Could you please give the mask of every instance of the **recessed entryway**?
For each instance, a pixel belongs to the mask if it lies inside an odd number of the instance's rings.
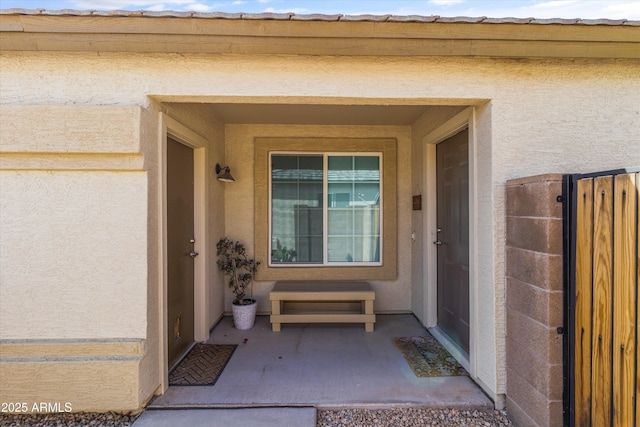
[[[424,295],[425,326],[483,387],[488,388],[477,378],[478,348],[478,328],[476,316],[478,312],[478,258],[480,253],[478,247],[477,184],[479,179],[477,166],[475,110],[469,107],[445,122],[427,135],[423,140],[424,156],[424,186],[428,201],[423,214],[425,272],[423,281]]]

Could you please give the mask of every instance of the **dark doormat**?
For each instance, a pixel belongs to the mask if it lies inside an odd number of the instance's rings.
[[[434,337],[427,333],[427,336],[422,336],[393,338],[394,344],[403,355],[406,360],[417,377],[463,376],[469,374],[457,361]]]
[[[206,344],[198,343],[193,348],[169,375],[169,386],[214,385],[230,359],[237,346],[238,345],[224,345]]]

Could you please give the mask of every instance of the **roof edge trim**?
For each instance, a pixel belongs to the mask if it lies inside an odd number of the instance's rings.
[[[556,18],[549,19],[505,17],[501,18],[493,17],[471,17],[463,16],[451,17],[411,15],[376,15],[308,14],[282,13],[241,13],[178,11],[116,10],[107,11],[97,10],[82,10],[64,9],[58,10],[10,8],[12,9],[0,9],[0,15],[62,16],[93,17],[119,17],[180,18],[246,20],[273,20],[284,21],[295,20],[299,21],[350,22],[421,22],[485,24],[526,24],[549,25],[577,25],[640,26],[640,21],[624,19],[584,19],[576,18],[572,19]]]

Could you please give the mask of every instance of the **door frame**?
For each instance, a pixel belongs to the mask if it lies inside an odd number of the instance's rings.
[[[477,355],[476,346],[478,333],[477,308],[478,301],[477,294],[478,285],[477,270],[478,243],[477,234],[477,191],[476,187],[477,179],[475,132],[474,128],[475,118],[475,111],[474,107],[468,107],[427,135],[423,139],[423,181],[427,202],[423,216],[423,263],[425,270],[423,277],[423,324],[460,363],[469,372],[472,377],[476,377],[477,365]],[[469,295],[469,315],[470,323],[469,352],[468,356],[437,327],[437,247],[433,243],[437,238],[437,206],[436,163],[436,145],[465,129],[469,130],[468,152],[469,162]]]
[[[168,285],[167,236],[167,138],[169,137],[193,149],[194,153],[194,235],[195,241],[194,250],[200,254],[194,259],[194,341],[205,341],[210,337],[207,323],[208,303],[209,297],[206,282],[208,244],[206,237],[206,208],[207,204],[206,181],[206,152],[207,140],[191,130],[186,126],[164,113],[160,113],[159,171],[158,197],[160,201],[159,217],[160,223],[158,240],[159,244],[159,272],[161,287],[159,294],[159,343],[161,383],[160,390],[164,393],[168,387],[168,346],[167,339],[168,327],[167,323],[168,313],[167,299]]]

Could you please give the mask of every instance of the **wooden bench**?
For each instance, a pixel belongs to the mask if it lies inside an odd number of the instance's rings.
[[[375,293],[367,282],[277,282],[270,294],[270,299],[272,303],[272,312],[270,319],[274,333],[280,331],[282,323],[365,323],[365,331],[370,332],[374,331],[375,315],[373,309],[373,302],[375,298]],[[356,302],[360,304],[358,312],[316,309],[286,310],[285,302],[308,302],[313,303],[320,302],[324,303],[339,302],[347,303]]]

